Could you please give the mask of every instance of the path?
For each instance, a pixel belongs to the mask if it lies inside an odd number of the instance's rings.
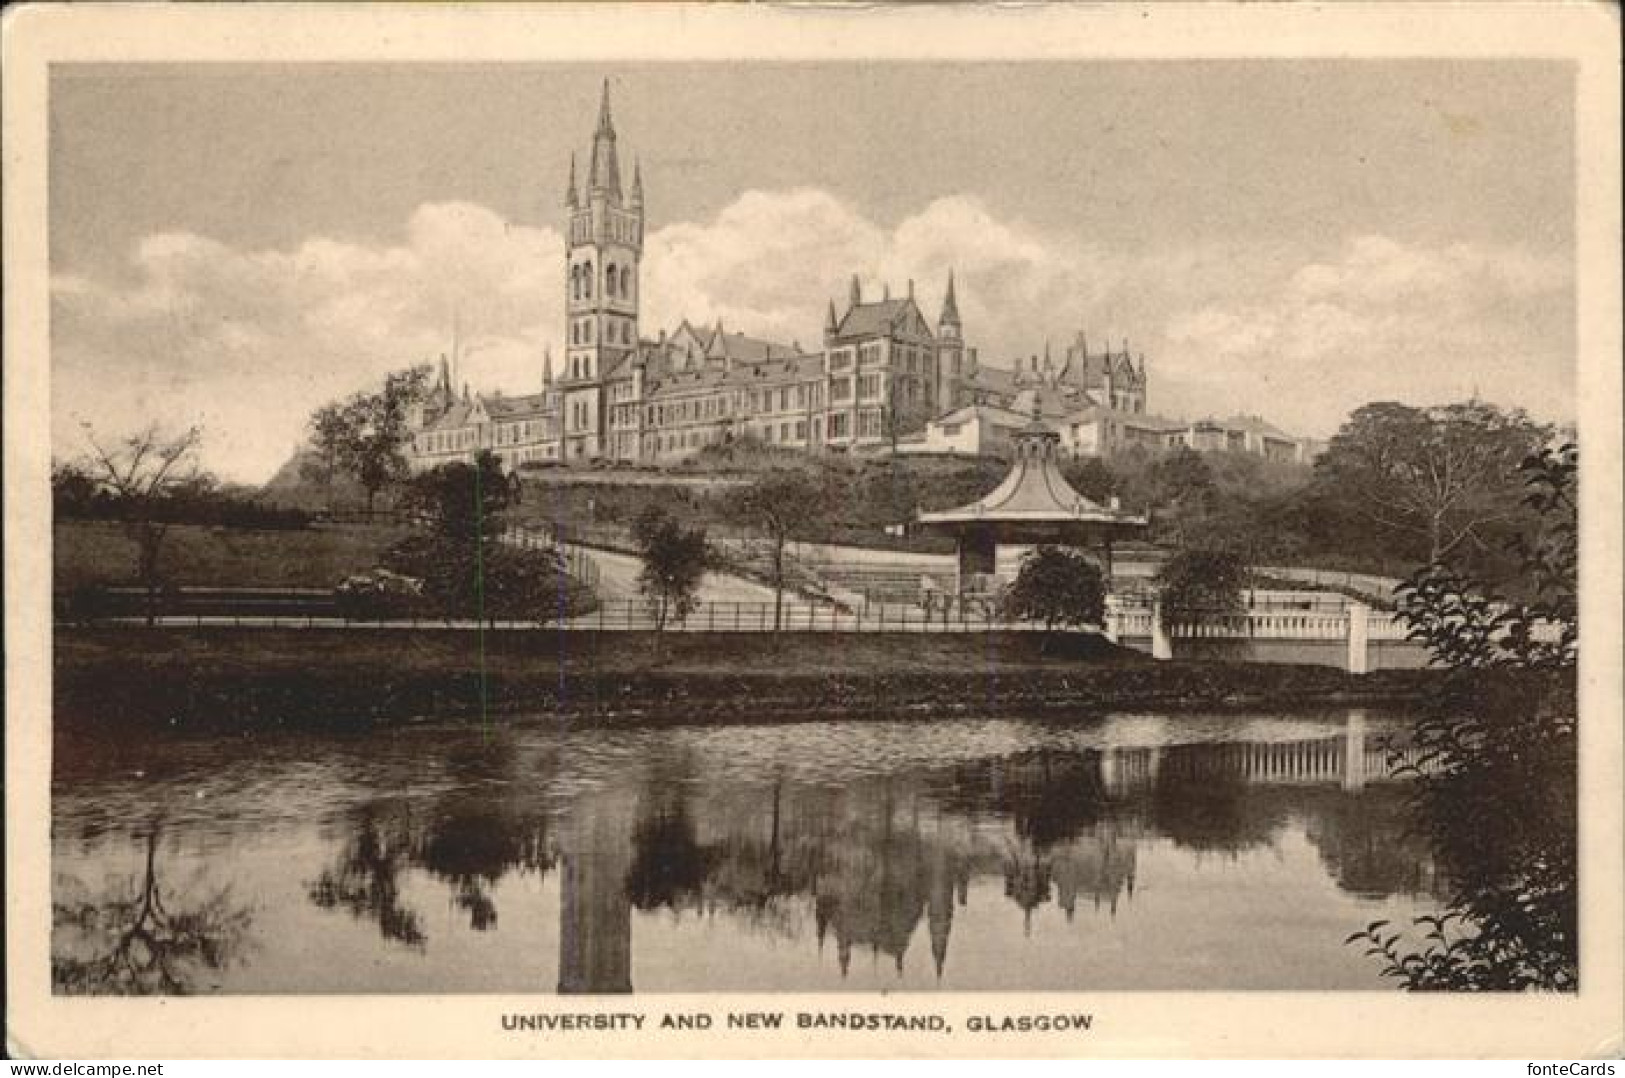
[[[642,568],[642,561],[633,555],[612,552],[597,548],[577,548],[595,563],[599,570],[598,590],[601,598],[614,600],[635,599],[639,597],[637,580]],[[725,574],[707,573],[701,583],[698,598],[701,603],[772,603],[773,589],[745,579]]]

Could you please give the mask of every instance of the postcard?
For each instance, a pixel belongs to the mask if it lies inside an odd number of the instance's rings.
[[[1618,10],[1580,4],[943,6],[679,5],[24,6],[5,17],[5,480],[9,1051],[20,1057],[1128,1056],[1609,1057],[1621,1052],[1620,173]]]

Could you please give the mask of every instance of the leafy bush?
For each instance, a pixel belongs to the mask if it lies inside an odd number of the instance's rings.
[[[1100,568],[1077,550],[1048,545],[1036,548],[1024,558],[1016,578],[1002,599],[1003,616],[1011,619],[1041,621],[1049,632],[1063,626],[1081,627],[1101,624],[1104,618],[1105,583]]]
[[[1377,920],[1348,938],[1383,963],[1383,974],[1411,990],[1575,990],[1578,986],[1576,663],[1578,648],[1575,503],[1577,456],[1572,444],[1538,453],[1523,463],[1527,505],[1540,524],[1515,544],[1526,567],[1528,595],[1520,602],[1496,596],[1471,579],[1437,564],[1421,570],[1400,589],[1400,608],[1413,637],[1428,644],[1434,661],[1451,672],[1414,736],[1420,763],[1410,768],[1415,777],[1412,809],[1428,836],[1450,890],[1442,913],[1415,921],[1424,930],[1419,948],[1410,931]]]
[[[412,535],[385,553],[383,567],[392,572],[421,581],[424,609],[433,616],[461,620],[523,620],[545,623],[565,619],[597,608],[591,589],[569,577],[561,556],[550,550],[520,549],[487,536],[479,543],[439,533]]]
[[[1213,615],[1223,616],[1241,612],[1248,570],[1240,556],[1228,551],[1193,549],[1178,552],[1159,570],[1156,580],[1161,593],[1165,616],[1173,621],[1191,623]]]

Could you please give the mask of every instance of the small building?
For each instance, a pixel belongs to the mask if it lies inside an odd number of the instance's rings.
[[[1068,484],[1058,468],[1060,434],[1034,411],[1028,423],[1012,439],[1013,467],[998,487],[974,503],[946,511],[921,513],[908,530],[928,534],[947,534],[955,537],[957,548],[956,593],[991,591],[1014,580],[1026,554],[1042,544],[1078,548],[1097,561],[1108,581],[1113,574],[1113,544],[1145,538],[1147,517],[1126,512],[1115,504],[1101,505],[1081,495]]]

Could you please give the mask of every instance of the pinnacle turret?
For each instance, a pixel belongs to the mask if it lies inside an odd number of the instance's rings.
[[[578,208],[579,204],[577,192],[578,187],[576,173],[576,160],[573,152],[570,158],[570,171],[565,203],[568,208],[572,210]]]
[[[939,319],[939,325],[947,325],[960,326],[960,317],[957,308],[953,273],[950,269],[944,302],[941,315]]]

